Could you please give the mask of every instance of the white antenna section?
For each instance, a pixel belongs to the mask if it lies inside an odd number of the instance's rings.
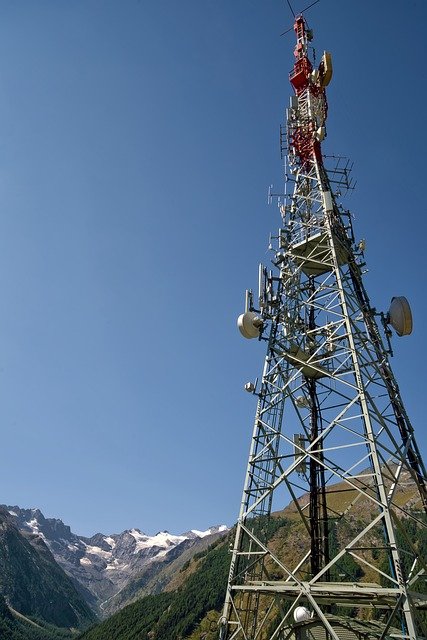
[[[252,294],[250,290],[246,290],[245,293],[245,313],[249,311],[251,305],[250,305]]]
[[[259,276],[258,281],[259,279],[258,287],[259,307],[262,309],[265,305],[266,300],[265,299],[265,269],[262,263],[260,263],[259,266]]]

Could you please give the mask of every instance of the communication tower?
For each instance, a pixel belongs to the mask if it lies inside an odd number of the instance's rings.
[[[322,154],[321,144],[326,134],[327,103],[325,90],[332,76],[331,55],[325,52],[317,69],[310,57],[312,34],[302,14],[295,18],[296,43],[290,80],[293,90],[281,147],[286,150],[285,194],[279,201],[282,223],[276,237],[271,270],[260,264],[258,296],[247,290],[245,312],[237,319],[242,336],[266,341],[267,350],[261,384],[248,383],[245,389],[259,397],[223,612],[220,622],[220,640],[254,640],[384,638],[427,638],[426,527],[427,498],[426,471],[389,362],[392,330],[402,337],[413,330],[410,306],[403,296],[394,297],[387,313],[377,312],[370,302],[363,283],[364,241],[355,242],[350,214],[339,198],[351,185],[349,161],[338,157],[328,161]],[[285,519],[276,513],[287,505]],[[281,526],[282,537],[270,534]]]

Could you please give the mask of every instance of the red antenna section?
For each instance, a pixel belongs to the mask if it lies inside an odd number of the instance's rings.
[[[303,16],[299,15],[295,19],[294,28],[297,41],[294,51],[295,61],[293,69],[290,74],[290,81],[294,89],[298,102],[295,112],[294,123],[289,132],[289,146],[295,157],[303,167],[312,160],[322,161],[320,144],[326,135],[325,125],[327,114],[327,104],[325,88],[329,83],[332,75],[332,65],[330,53],[324,52],[318,69],[313,69],[313,65],[308,56],[308,44],[313,38],[312,32],[308,29]]]
[[[293,86],[296,93],[298,95],[309,86],[310,77],[313,67],[307,55],[307,49],[308,35],[305,22],[303,16],[297,16],[294,26],[297,39],[297,43],[294,50],[295,61],[293,70],[290,75],[290,81]]]

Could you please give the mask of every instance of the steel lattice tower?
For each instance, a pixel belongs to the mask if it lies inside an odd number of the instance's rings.
[[[426,473],[390,364],[390,323],[400,336],[410,332],[413,324],[405,297],[393,299],[389,314],[378,313],[371,305],[363,283],[363,242],[355,244],[350,213],[339,203],[339,192],[349,187],[349,164],[342,159],[335,159],[333,168],[328,170],[321,149],[327,114],[326,88],[332,72],[330,55],[325,52],[316,70],[309,57],[311,34],[302,15],[296,18],[294,28],[296,34],[295,63],[289,78],[294,91],[287,114],[286,141],[286,193],[279,203],[283,223],[276,237],[272,271],[260,266],[258,305],[250,290],[246,296],[246,311],[238,320],[243,336],[267,341],[267,352],[260,386],[246,385],[258,398],[256,415],[220,631],[220,640],[269,640],[293,638],[426,638],[427,602],[425,549],[427,500]],[[294,532],[284,543],[270,535],[274,523]],[[289,505],[285,524],[271,511]]]

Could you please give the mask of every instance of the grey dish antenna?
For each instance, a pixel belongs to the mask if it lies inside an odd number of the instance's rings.
[[[395,330],[398,336],[402,336],[411,334],[413,326],[412,315],[411,309],[408,300],[404,296],[394,297],[393,296],[387,316],[387,323],[391,325]]]
[[[238,318],[237,322],[240,333],[247,339],[258,338],[263,324],[262,320],[258,314],[254,312],[250,311],[246,311],[245,313],[241,314]]]

